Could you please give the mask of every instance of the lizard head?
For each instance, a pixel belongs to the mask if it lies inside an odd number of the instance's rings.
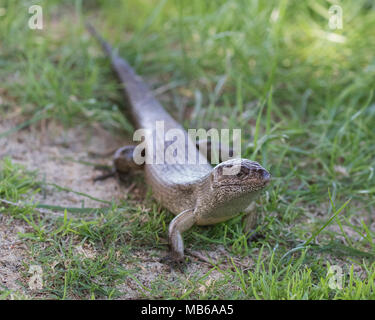
[[[219,164],[212,170],[210,179],[211,189],[218,190],[225,189],[227,193],[234,193],[239,194],[256,192],[261,190],[267,186],[271,180],[271,176],[267,170],[262,167],[259,163],[245,159],[233,159],[226,161]]]
[[[202,225],[215,223],[227,220],[235,216],[247,208],[251,203],[270,182],[271,176],[267,170],[262,167],[259,163],[245,159],[232,159],[221,163],[214,167],[200,190],[202,194],[196,209],[199,213],[199,223]]]

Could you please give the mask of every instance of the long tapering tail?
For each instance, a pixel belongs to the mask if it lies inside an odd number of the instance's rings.
[[[137,127],[151,127],[154,123],[151,124],[147,122],[151,118],[149,114],[155,114],[164,119],[170,118],[170,116],[163,108],[158,101],[154,98],[152,93],[148,87],[143,81],[140,76],[136,75],[132,67],[123,59],[119,56],[117,54],[110,44],[103,39],[92,25],[86,22],[86,26],[91,35],[99,42],[104,52],[110,59],[112,67],[123,84],[123,88],[130,110],[124,109],[125,114],[129,114],[129,110],[132,118]]]
[[[110,59],[112,66],[114,70],[125,85],[128,85],[132,83],[137,82],[137,76],[132,68],[123,58],[119,57],[115,51],[109,43],[103,39],[99,33],[96,30],[90,23],[86,22],[86,26],[89,32],[100,44],[103,50]]]
[[[91,35],[96,38],[102,47],[103,51],[112,59],[112,57],[114,54],[114,52],[112,46],[101,37],[101,36],[96,30],[90,23],[86,22],[86,26]]]

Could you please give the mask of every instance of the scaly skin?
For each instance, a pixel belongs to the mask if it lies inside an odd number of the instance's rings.
[[[151,129],[155,140],[145,147],[146,155],[149,148],[155,148],[156,143],[165,141],[159,141],[156,132],[156,121],[164,121],[164,130],[177,129],[184,133],[185,142],[180,147],[185,148],[185,161],[189,156],[201,160],[196,164],[170,164],[166,163],[158,164],[144,164],[146,182],[152,189],[154,197],[165,207],[176,215],[169,227],[169,241],[171,248],[171,257],[176,261],[182,261],[184,257],[184,247],[181,233],[196,225],[209,225],[228,220],[243,212],[266,186],[270,182],[271,176],[267,171],[256,162],[245,159],[234,159],[223,162],[212,168],[196,148],[187,148],[186,140],[192,143],[183,127],[171,117],[154,97],[144,82],[134,72],[127,62],[116,55],[108,43],[99,36],[93,27],[88,26],[89,31],[99,40],[106,54],[110,57],[113,68],[124,85],[124,91],[134,123],[137,128]],[[116,153],[114,162],[117,169],[121,172],[127,172],[133,170],[136,166],[133,160],[133,147],[124,147]],[[224,174],[223,170],[232,170],[233,174]]]

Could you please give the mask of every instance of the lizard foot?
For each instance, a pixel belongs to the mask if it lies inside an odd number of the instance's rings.
[[[256,231],[256,230],[252,230],[248,232],[246,236],[247,237],[247,241],[248,245],[251,245],[251,243],[261,239],[264,239],[264,235],[259,232]]]
[[[116,177],[116,173],[117,173],[115,169],[112,169],[106,173],[103,174],[98,176],[93,179],[94,182],[99,181],[105,180],[109,178]]]
[[[183,273],[186,271],[187,262],[184,257],[176,257],[176,256],[172,254],[168,254],[160,259],[159,262],[164,264],[168,266],[172,272],[172,270],[177,270]]]

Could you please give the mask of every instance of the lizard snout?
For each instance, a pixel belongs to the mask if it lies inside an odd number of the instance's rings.
[[[256,162],[252,162],[250,168],[250,176],[264,183],[264,184],[268,184],[270,182],[271,178],[271,176],[269,172]]]
[[[263,169],[262,174],[262,178],[266,185],[267,184],[271,181],[271,175],[267,170]]]

